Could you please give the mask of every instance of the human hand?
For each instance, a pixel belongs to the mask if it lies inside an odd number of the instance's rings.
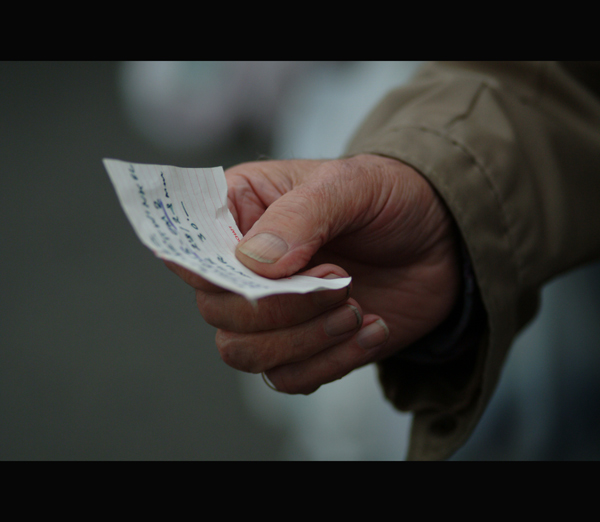
[[[456,233],[446,207],[426,180],[412,168],[396,160],[374,155],[362,155],[346,159],[329,161],[313,160],[270,161],[241,164],[226,171],[229,207],[244,237],[237,247],[236,256],[245,265],[264,277],[279,278],[298,273],[319,277],[353,277],[351,289],[280,295],[263,298],[254,306],[244,298],[214,285],[174,263],[165,263],[195,289],[199,310],[208,323],[218,328],[216,343],[223,360],[232,367],[252,373],[264,372],[279,391],[310,394],[323,384],[340,378],[354,369],[390,356],[430,332],[446,318],[456,301],[460,282]]]

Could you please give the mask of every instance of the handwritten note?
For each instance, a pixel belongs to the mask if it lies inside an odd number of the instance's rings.
[[[256,274],[239,262],[235,256],[235,249],[242,236],[227,206],[227,185],[222,168],[182,168],[170,166],[131,163],[113,159],[104,159],[103,163],[113,184],[121,204],[138,237],[157,257],[175,262],[215,284],[253,300],[270,295],[286,293],[305,293],[319,290],[343,288],[350,283],[350,278],[324,279],[296,275],[278,280],[267,279]]]

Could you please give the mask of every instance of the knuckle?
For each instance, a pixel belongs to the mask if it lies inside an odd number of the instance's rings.
[[[294,323],[294,313],[291,307],[287,306],[285,300],[280,295],[276,295],[274,300],[271,306],[268,307],[268,314],[270,323],[276,327],[283,327],[291,325]]]
[[[265,368],[258,354],[247,340],[247,336],[223,330],[218,330],[215,338],[217,349],[222,360],[229,366],[240,371],[248,373],[261,373]]]
[[[249,315],[244,307],[245,305],[240,306],[239,303],[234,301],[235,297],[230,294],[218,294],[216,295],[199,291],[196,294],[196,299],[197,307],[206,322],[210,325],[216,328],[242,333],[253,331],[254,327],[252,314]]]
[[[214,306],[209,296],[202,292],[198,291],[196,294],[196,299],[197,307],[205,321],[210,325],[214,327],[219,328],[224,326],[222,314],[219,307]]]
[[[276,329],[293,325],[296,322],[295,317],[295,307],[291,306],[288,298],[282,295],[273,295],[259,302],[259,309],[257,315],[260,322],[259,327],[265,330]]]
[[[329,182],[343,180],[349,178],[355,177],[359,168],[359,163],[354,156],[349,158],[344,158],[333,160],[322,165],[322,170],[319,174],[320,178]]]

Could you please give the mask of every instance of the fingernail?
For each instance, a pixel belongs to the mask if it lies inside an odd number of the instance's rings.
[[[368,350],[372,349],[381,345],[389,338],[389,330],[386,324],[380,319],[364,328],[358,333],[356,338],[358,343],[363,349]]]
[[[332,337],[338,336],[351,331],[357,328],[361,321],[360,313],[357,308],[351,305],[344,305],[330,314],[326,320],[324,326],[325,332]]]
[[[238,247],[239,251],[245,255],[261,263],[274,263],[280,259],[288,250],[288,245],[280,238],[270,233],[260,233]]]

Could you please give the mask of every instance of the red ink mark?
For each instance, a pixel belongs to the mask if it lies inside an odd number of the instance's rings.
[[[234,230],[230,225],[229,228],[234,236],[237,240],[239,243],[241,240]]]

